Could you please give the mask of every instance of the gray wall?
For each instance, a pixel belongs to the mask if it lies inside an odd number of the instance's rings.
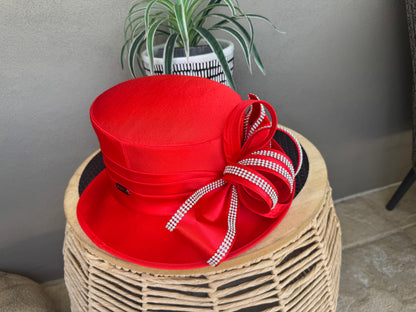
[[[334,199],[390,184],[402,179],[410,168],[411,141],[410,118],[411,66],[404,1],[389,0],[317,1],[312,0],[278,1],[258,0],[256,12],[267,12],[286,34],[282,35],[273,32],[265,24],[257,23],[259,36],[258,44],[264,55],[264,63],[268,70],[264,78],[258,71],[252,77],[248,76],[243,63],[238,68],[236,78],[242,94],[252,89],[260,96],[274,104],[280,121],[304,134],[319,148],[327,162],[330,180],[334,193]]]
[[[88,109],[94,98],[106,89],[129,78],[128,73],[120,71],[119,52],[122,41],[122,25],[126,11],[131,1],[99,0],[45,1],[3,0],[0,5],[0,191],[2,199],[0,209],[0,270],[13,271],[25,274],[38,280],[48,280],[62,277],[61,248],[65,221],[62,206],[66,185],[74,170],[98,145],[88,119]],[[255,68],[253,75],[249,75],[238,48],[236,58],[237,68],[235,73],[239,92],[244,95],[252,91],[275,105],[280,122],[304,134],[320,149],[326,160],[335,199],[399,181],[410,167],[410,62],[404,6],[399,0],[353,0],[343,1],[323,0],[259,1],[239,0],[246,11],[263,13],[277,23],[286,34],[275,33],[265,24],[257,23],[257,44],[268,72],[264,77]]]

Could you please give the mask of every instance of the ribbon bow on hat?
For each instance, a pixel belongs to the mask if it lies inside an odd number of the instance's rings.
[[[299,142],[289,131],[277,126],[277,118],[275,112],[270,104],[260,100],[255,95],[250,95],[250,99],[243,102],[237,106],[230,115],[226,123],[223,135],[223,147],[227,164],[223,172],[223,176],[195,191],[182,205],[171,218],[166,227],[169,231],[180,230],[184,236],[193,241],[207,254],[211,256],[207,261],[209,265],[216,266],[226,257],[232,248],[238,233],[235,231],[240,209],[246,209],[265,218],[279,218],[286,213],[294,197],[295,189],[295,178],[302,165],[302,152]],[[292,162],[282,149],[273,139],[276,130],[285,132],[294,142],[298,149],[298,166],[294,169]],[[198,203],[205,200],[213,200],[217,203],[222,201],[224,205],[204,205],[210,207],[220,206],[222,211],[208,211],[194,212],[192,222],[188,220],[187,215],[193,210],[198,210]],[[198,223],[198,218],[205,218],[204,222]],[[266,110],[270,113],[271,120],[267,117]],[[208,224],[206,220],[213,221]]]

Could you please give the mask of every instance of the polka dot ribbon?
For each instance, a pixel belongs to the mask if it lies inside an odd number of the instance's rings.
[[[298,141],[292,133],[284,128],[277,125],[277,118],[275,112],[270,104],[260,100],[255,95],[249,95],[250,99],[241,103],[231,114],[225,126],[223,138],[224,148],[227,164],[223,172],[223,177],[216,180],[195,191],[181,206],[171,218],[166,227],[169,231],[173,231],[190,210],[196,206],[201,199],[216,190],[228,187],[230,195],[225,206],[227,210],[227,231],[222,241],[207,263],[212,266],[216,266],[225,258],[232,248],[236,235],[236,224],[239,210],[242,206],[266,218],[276,218],[289,208],[294,196],[295,186],[295,178],[302,165],[302,150]],[[281,131],[287,134],[297,147],[297,163],[295,169],[290,159],[283,150],[272,138],[276,131]],[[268,117],[266,111],[270,114],[271,121]]]

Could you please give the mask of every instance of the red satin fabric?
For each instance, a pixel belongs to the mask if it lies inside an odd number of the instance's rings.
[[[222,171],[225,164],[222,149],[222,135],[225,122],[231,112],[237,103],[241,102],[241,97],[232,90],[226,87],[222,87],[205,79],[194,79],[187,77],[158,76],[160,77],[147,77],[131,80],[111,88],[98,97],[91,106],[90,113],[92,124],[100,142],[100,146],[108,159],[126,168],[141,172],[155,174],[178,173],[201,170]]]
[[[95,100],[90,111],[91,121],[99,139],[107,169],[94,179],[82,194],[77,207],[78,220],[84,231],[97,246],[118,257],[137,264],[164,269],[187,269],[207,266],[206,261],[214,254],[227,231],[227,213],[226,208],[230,201],[230,190],[233,184],[239,189],[239,206],[236,224],[236,237],[227,259],[245,251],[267,235],[279,223],[286,213],[293,198],[293,192],[288,191],[289,186],[266,170],[261,172],[265,179],[271,180],[281,202],[271,211],[269,198],[251,184],[223,174],[226,165],[235,164],[255,150],[264,149],[282,152],[277,143],[272,141],[277,122],[275,114],[271,114],[271,127],[260,131],[243,143],[244,119],[247,108],[253,106],[252,116],[257,116],[260,103],[273,110],[268,103],[257,100],[242,101],[236,93],[227,87],[206,79],[183,76],[154,76],[128,81],[110,89]],[[170,218],[192,193],[211,182],[222,177],[229,184],[206,195],[188,212],[174,231],[170,233],[165,227]],[[116,184],[121,185],[128,193],[121,191]],[[245,170],[255,170],[246,166]],[[267,160],[266,155],[259,158]]]
[[[284,154],[282,148],[272,139],[277,127],[277,118],[273,108],[268,102],[252,99],[240,103],[233,111],[230,115],[224,129],[223,140],[223,146],[226,157],[227,164],[235,163],[243,159],[255,151],[262,150],[269,150],[278,152]],[[264,195],[262,190],[258,188],[253,188],[253,185],[240,179],[233,182],[246,188],[247,192],[240,192],[240,199],[247,208],[266,217],[275,218],[290,206],[294,193],[288,190],[289,185],[283,185],[281,180],[273,178],[272,170],[262,169],[264,175],[277,186],[275,190],[280,196],[279,204],[276,210],[271,211],[256,199],[256,193],[262,195],[261,197],[266,201],[268,208],[271,204],[268,197]],[[271,117],[270,123],[267,116],[263,122],[265,129],[259,131],[254,135],[250,136],[246,142],[243,141],[243,124],[246,110],[251,106],[253,107],[252,117],[259,116],[260,104],[264,105],[270,113]],[[263,156],[258,158],[271,161],[270,157]],[[248,192],[252,196],[245,196]],[[283,166],[288,170],[284,164],[279,164]],[[250,170],[248,167],[244,169]],[[227,180],[227,176],[223,179]]]

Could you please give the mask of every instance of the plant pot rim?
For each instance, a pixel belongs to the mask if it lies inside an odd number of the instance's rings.
[[[193,63],[204,62],[212,60],[217,58],[215,53],[212,51],[208,53],[205,53],[189,56],[189,58],[185,57],[173,57],[173,64],[180,63]],[[234,45],[231,41],[223,39],[217,39],[223,47],[224,55],[232,55],[234,51]],[[148,55],[147,50],[141,51],[141,57],[144,62],[151,63]],[[163,57],[154,57],[154,64],[164,64]],[[159,49],[163,49],[165,44],[155,45],[153,49],[155,51]],[[206,41],[202,40],[200,46],[207,45]]]

